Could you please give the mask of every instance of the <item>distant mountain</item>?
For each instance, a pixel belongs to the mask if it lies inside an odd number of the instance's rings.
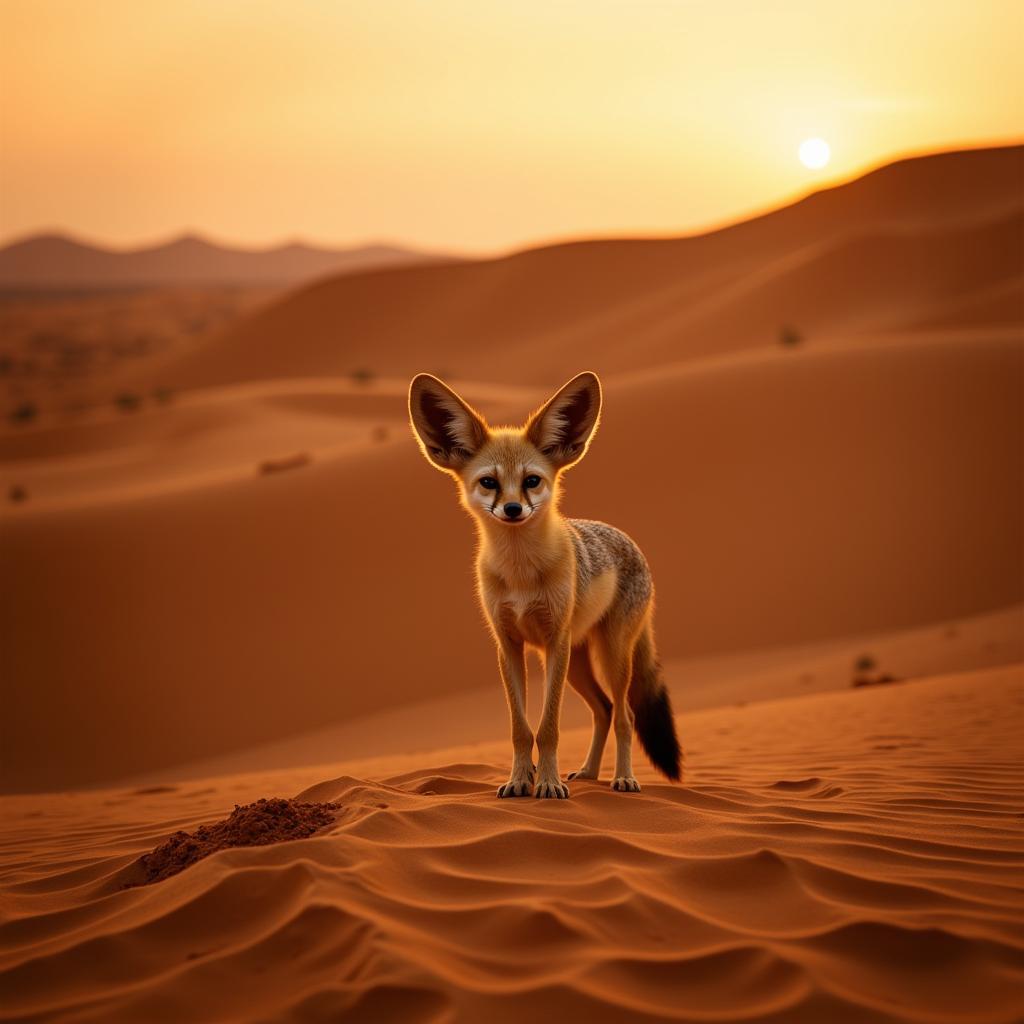
[[[100,288],[151,285],[291,284],[323,276],[395,266],[450,261],[448,257],[385,245],[333,250],[293,244],[262,250],[252,250],[224,247],[190,234],[159,246],[119,251],[92,246],[58,234],[31,236],[0,249],[0,288],[48,289],[53,288]]]

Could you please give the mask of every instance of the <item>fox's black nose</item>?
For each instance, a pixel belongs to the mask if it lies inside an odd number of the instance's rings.
[[[504,512],[507,518],[512,519],[516,519],[521,515],[523,508],[520,503],[512,502],[504,504]]]

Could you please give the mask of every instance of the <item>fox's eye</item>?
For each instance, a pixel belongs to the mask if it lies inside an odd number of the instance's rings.
[[[486,476],[481,478],[479,482],[482,487],[488,490],[496,490],[500,487],[498,482],[494,477]]]
[[[524,487],[528,489],[534,489],[540,486],[541,482],[541,478],[536,475],[529,475],[524,480]]]

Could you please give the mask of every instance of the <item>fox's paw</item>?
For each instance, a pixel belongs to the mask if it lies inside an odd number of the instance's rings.
[[[570,796],[568,786],[561,781],[556,773],[549,775],[542,775],[536,786],[534,796],[539,799],[566,799]]]
[[[631,776],[620,776],[613,779],[611,783],[611,789],[616,791],[625,792],[640,792],[641,788],[639,783],[635,777]]]
[[[567,779],[569,782],[575,779],[584,780],[598,780],[598,773],[585,768],[582,768],[568,774]]]
[[[498,788],[497,793],[498,798],[517,797],[527,797],[532,795],[534,787],[535,770],[531,768],[524,771],[514,769],[508,782]]]

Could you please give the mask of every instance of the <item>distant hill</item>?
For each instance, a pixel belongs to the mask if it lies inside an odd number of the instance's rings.
[[[92,246],[58,234],[31,236],[0,249],[0,288],[22,289],[102,288],[151,285],[293,284],[326,275],[451,260],[447,257],[387,245],[376,245],[336,250],[293,244],[262,250],[223,247],[191,234],[159,246],[119,251]]]
[[[506,257],[328,278],[303,287],[235,324],[207,346],[184,353],[175,365],[161,366],[162,381],[176,387],[210,386],[246,380],[347,374],[353,366],[366,366],[382,376],[406,376],[422,370],[469,379],[546,386],[585,367],[604,374],[631,373],[671,362],[754,348],[775,349],[784,331],[815,342],[825,337],[891,331],[939,319],[951,325],[1017,327],[1024,321],[1024,146],[1012,146],[935,154],[898,161],[774,211],[700,236],[658,239],[588,240],[526,250]]]

